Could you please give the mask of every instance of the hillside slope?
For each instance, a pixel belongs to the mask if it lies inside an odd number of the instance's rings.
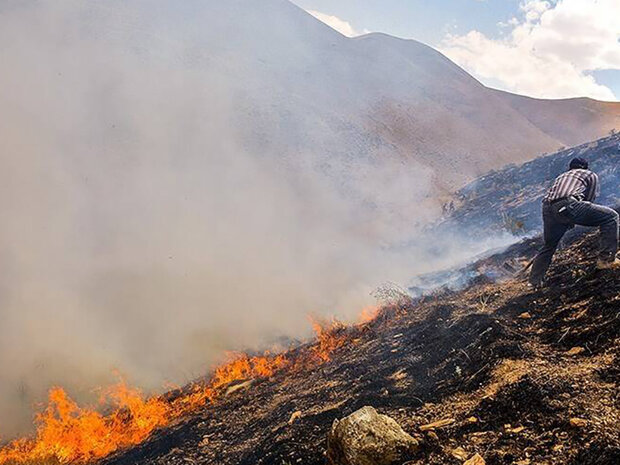
[[[587,111],[582,110],[583,100],[557,102],[527,99],[528,105],[520,105],[508,94],[488,89],[436,50],[418,42],[374,33],[352,39],[342,36],[284,0],[265,0],[258,2],[236,0],[223,7],[204,4],[194,21],[204,22],[215,16],[219,21],[207,44],[206,57],[219,57],[217,36],[235,36],[235,42],[226,46],[226,55],[215,62],[225,64],[224,75],[229,86],[244,96],[250,119],[239,126],[252,129],[246,140],[258,135],[269,141],[265,147],[283,155],[296,146],[296,152],[310,151],[324,153],[326,160],[334,157],[359,163],[392,157],[431,169],[439,185],[450,188],[489,170],[509,163],[530,159],[534,154],[584,142],[608,133],[611,128],[620,127],[620,104],[589,101]],[[345,179],[360,167],[351,166],[344,172],[336,173]],[[260,24],[260,34],[247,35]],[[544,111],[545,119],[532,117]]]
[[[588,140],[595,139],[601,135],[605,135],[613,129],[618,129],[618,120],[617,116],[618,106],[616,102],[601,102],[586,98],[580,98],[552,100],[537,99],[495,90],[494,92],[537,127],[550,136],[563,142],[568,146],[578,145]]]
[[[421,43],[375,33],[351,39],[342,36],[284,0],[264,0],[258,3],[236,0],[223,7],[204,4],[192,21],[207,22],[214,16],[219,21],[206,43],[205,58],[225,66],[220,72],[233,91],[243,97],[247,114],[242,116],[241,128],[252,128],[245,140],[255,143],[257,139],[268,141],[261,148],[289,157],[291,148],[295,146],[295,156],[306,151],[323,154],[333,170],[337,166],[332,157],[354,163],[371,163],[378,158],[404,160],[442,174],[434,178],[435,184],[448,188],[460,185],[471,177],[512,162],[528,160],[534,154],[585,141],[607,134],[611,128],[620,127],[620,104],[589,101],[587,111],[582,111],[582,101],[555,102],[528,99],[528,105],[518,105],[506,94],[488,89],[440,53]],[[226,55],[220,57],[218,36],[235,36],[235,41],[225,47]],[[333,173],[345,181],[361,168],[348,165],[345,171]],[[531,116],[543,111],[547,118],[554,120],[553,127],[546,121]],[[204,42],[204,37],[190,35],[189,40]],[[260,34],[248,35],[259,24]]]
[[[461,464],[452,451],[461,447],[469,457],[478,451],[490,465],[519,464],[612,465],[620,461],[620,407],[617,402],[619,392],[620,322],[618,318],[620,272],[596,271],[591,258],[597,243],[595,237],[587,235],[560,254],[550,274],[550,288],[532,292],[517,278],[495,283],[480,279],[461,292],[444,292],[416,301],[403,300],[387,307],[370,323],[337,331],[344,342],[323,365],[301,372],[280,372],[271,377],[223,388],[227,392],[216,405],[207,406],[173,425],[157,432],[146,443],[101,462],[106,465],[203,464],[323,464],[327,433],[333,421],[369,404],[394,417],[411,434],[421,434],[418,427],[440,419],[454,420],[424,437],[424,449],[407,464]],[[502,260],[527,261],[534,250],[530,243],[514,247]],[[575,417],[585,421],[581,427],[570,424]]]
[[[620,135],[616,134],[601,139],[544,156],[519,166],[512,165],[480,177],[457,192],[454,199],[445,206],[446,215],[439,225],[440,229],[457,231],[471,235],[488,235],[506,231],[518,234],[527,234],[542,228],[541,200],[555,178],[567,169],[571,159],[578,156],[583,157],[589,161],[591,169],[599,175],[601,186],[601,195],[596,202],[610,206],[620,203]]]
[[[181,83],[204,108],[198,125],[221,121],[249,153],[281,160],[297,170],[312,166],[327,173],[351,195],[374,197],[356,183],[371,180],[383,162],[400,170],[410,183],[423,173],[433,177],[435,186],[451,189],[490,169],[532,158],[535,154],[599,137],[620,126],[620,104],[578,99],[557,102],[524,98],[488,89],[444,56],[422,43],[375,33],[352,39],[343,36],[286,0],[187,0],[180,8],[177,1],[157,0],[153,2],[113,0],[104,4],[70,1],[61,6],[49,1],[15,5],[0,12],[9,24],[31,23],[49,15],[70,26],[62,36],[37,36],[22,45],[14,61],[10,56],[4,66],[11,69],[16,79],[5,79],[0,95],[6,94],[5,113],[24,112],[23,99],[8,98],[19,93],[20,75],[34,76],[33,89],[41,78],[40,86],[61,93],[71,83],[60,68],[48,77],[36,71],[41,60],[31,48],[38,47],[50,54],[63,50],[88,57],[80,68],[71,72],[89,96],[105,95],[109,110],[96,115],[105,136],[115,135],[108,128],[120,122],[113,117],[115,108],[124,108],[127,115],[150,103],[139,100],[146,90],[145,79],[114,68],[120,57],[131,61],[138,71],[157,76],[160,85]],[[88,74],[96,56],[113,65],[108,72],[97,70],[98,79]],[[151,107],[152,113],[180,110],[171,102],[165,107]],[[208,90],[212,89],[226,101],[225,109]],[[198,111],[188,106],[186,118]],[[36,29],[46,34],[46,22]],[[125,90],[118,96],[114,91],[119,85]]]
[[[4,3],[0,10],[0,41],[12,44],[1,51],[0,102],[1,207],[9,219],[2,230],[4,318],[0,407],[3,439],[30,426],[30,406],[41,401],[48,386],[62,384],[75,393],[108,382],[111,366],[126,372],[145,389],[156,389],[167,379],[180,382],[230,347],[257,344],[271,335],[301,331],[307,309],[340,308],[341,296],[366,296],[366,283],[384,278],[383,263],[374,266],[375,247],[410,238],[429,213],[424,204],[437,202],[436,192],[459,184],[490,168],[566,144],[552,135],[434,50],[419,43],[377,34],[347,39],[285,0],[111,0],[104,2],[42,0]],[[29,337],[26,351],[21,336],[41,330],[45,337]],[[571,122],[564,133],[580,132]],[[613,103],[605,122],[613,121]]]

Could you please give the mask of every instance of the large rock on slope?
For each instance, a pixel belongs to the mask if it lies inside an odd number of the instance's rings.
[[[335,420],[328,437],[327,462],[331,465],[390,465],[396,463],[415,451],[419,445],[418,441],[404,431],[395,420],[385,415],[378,414],[374,408],[367,406],[355,412],[342,420]]]

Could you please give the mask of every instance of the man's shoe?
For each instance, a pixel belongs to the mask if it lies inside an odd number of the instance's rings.
[[[602,270],[613,269],[620,269],[620,259],[616,258],[613,260],[603,260],[599,259],[597,263],[597,268]]]

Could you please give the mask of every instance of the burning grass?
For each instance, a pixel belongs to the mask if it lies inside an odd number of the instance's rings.
[[[103,459],[102,465],[182,465],[188,463],[215,463],[225,465],[262,465],[285,464],[325,465],[326,437],[334,421],[370,404],[396,420],[408,433],[424,435],[423,448],[410,464],[441,465],[464,462],[453,454],[458,449],[470,456],[478,452],[489,464],[523,463],[581,465],[617,465],[620,461],[618,417],[618,297],[620,274],[596,269],[593,259],[597,249],[596,236],[589,236],[560,252],[550,272],[550,287],[533,291],[517,278],[494,283],[480,279],[461,291],[443,291],[398,305],[402,292],[390,285],[383,294],[395,297],[370,325],[342,329],[337,326],[327,337],[285,353],[287,366],[267,381],[239,382],[221,388],[224,393],[214,402],[155,432],[144,442]],[[536,249],[526,240],[521,245],[472,266],[502,270],[505,263],[527,263]],[[329,353],[330,363],[320,362],[319,349],[333,347],[332,336],[340,349]],[[423,432],[420,427],[443,420],[450,420],[431,434]],[[586,426],[573,426],[574,417],[586,422]]]
[[[336,320],[325,320],[311,319],[317,341],[297,351],[290,351],[279,354],[266,353],[259,356],[250,356],[246,354],[230,354],[230,359],[215,369],[209,381],[195,384],[188,390],[171,399],[163,397],[145,397],[139,390],[129,387],[122,381],[104,392],[97,408],[87,408],[78,406],[62,388],[50,389],[47,407],[35,416],[36,433],[33,438],[18,439],[0,449],[0,465],[54,465],[70,463],[84,463],[105,457],[121,449],[143,442],[156,429],[167,425],[177,419],[202,407],[207,403],[215,403],[222,394],[226,386],[234,382],[270,377],[285,372],[295,372],[313,368],[330,360],[333,352],[351,342],[352,329]],[[361,318],[362,325],[372,321],[378,314],[380,310],[365,310]],[[105,409],[111,413],[102,414]]]
[[[333,421],[365,405],[376,406],[397,420],[407,432],[441,419],[452,421],[425,438],[423,451],[411,464],[436,464],[457,463],[453,451],[461,448],[469,454],[480,453],[488,463],[555,463],[586,465],[619,463],[617,381],[619,320],[616,314],[620,274],[596,269],[591,259],[597,248],[595,237],[589,235],[569,249],[560,252],[550,274],[550,287],[533,291],[514,278],[501,283],[480,282],[460,292],[443,292],[400,305],[402,293],[387,290],[396,297],[373,317],[372,324],[347,327],[336,321],[312,321],[318,338],[313,342],[280,354],[249,355],[232,353],[229,360],[215,370],[209,380],[150,400],[163,407],[164,423],[158,428],[155,414],[145,415],[144,429],[138,428],[141,409],[130,405],[131,396],[107,397],[118,405],[105,417],[61,403],[70,416],[61,425],[67,429],[59,442],[81,437],[72,428],[82,428],[80,417],[102,419],[105,425],[119,425],[139,438],[141,432],[152,430],[139,446],[117,438],[117,452],[101,462],[110,465],[138,465],[198,463],[247,464],[302,463],[317,465],[324,464],[325,439]],[[57,456],[28,459],[46,434],[41,424],[36,437],[5,448],[2,464],[61,465],[71,461]],[[512,251],[511,258],[528,257],[533,250],[527,241]],[[587,427],[577,427],[570,423],[575,417],[587,422]],[[16,451],[25,454],[12,462],[6,452]],[[59,421],[61,408],[53,407],[54,421]],[[259,378],[271,378],[271,382],[244,383]],[[575,354],[570,350],[581,347],[583,351]],[[511,257],[503,256],[497,267]]]
[[[50,390],[47,408],[36,416],[37,430],[36,439],[23,439],[15,441],[0,451],[0,463],[44,463],[55,460],[60,463],[84,462],[107,455],[120,448],[141,442],[156,428],[166,424],[171,416],[171,406],[159,398],[144,399],[140,391],[130,388],[122,382],[107,391],[102,400],[102,404],[112,405],[115,409],[108,415],[103,415],[94,409],[80,408],[61,387]]]

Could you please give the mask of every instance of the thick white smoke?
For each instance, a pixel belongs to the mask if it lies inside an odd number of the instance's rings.
[[[248,139],[253,132],[243,125],[253,108],[240,106],[239,86],[228,81],[220,71],[236,37],[221,37],[223,51],[209,58],[212,36],[207,43],[190,41],[182,17],[167,18],[167,14],[195,15],[203,2],[39,1],[4,1],[0,5],[0,208],[3,217],[0,232],[0,435],[9,436],[29,428],[33,403],[43,399],[46,389],[55,384],[69,387],[72,394],[84,397],[93,387],[113,381],[115,368],[128,375],[131,382],[152,390],[167,382],[181,383],[199,375],[226,350],[260,346],[282,335],[305,335],[307,313],[335,313],[348,318],[370,301],[369,291],[384,280],[404,280],[427,265],[419,251],[390,255],[384,247],[390,240],[410,237],[415,228],[435,213],[423,206],[431,184],[431,172],[396,159],[326,160],[325,154],[293,146],[290,152]],[[267,124],[255,140],[289,129]],[[200,37],[200,24],[193,24],[192,37]],[[235,9],[254,3],[234,0]],[[307,123],[320,132],[321,121]],[[269,87],[260,98],[269,101]]]

